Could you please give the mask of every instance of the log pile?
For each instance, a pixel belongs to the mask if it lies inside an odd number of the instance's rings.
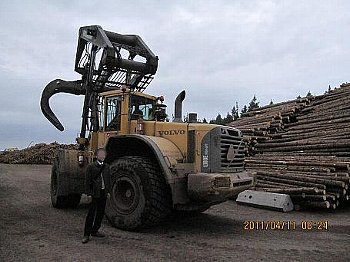
[[[263,107],[245,114],[239,119],[230,124],[243,132],[247,155],[246,164],[247,169],[254,170],[257,174],[257,184],[255,189],[264,191],[289,194],[298,208],[321,208],[334,209],[349,200],[350,192],[350,127],[349,123],[350,119],[350,84],[342,84],[341,86],[322,95],[303,98]]]
[[[299,112],[307,106],[315,97],[306,97],[303,98],[271,105],[260,108],[256,110],[245,113],[243,113],[239,119],[231,123],[230,126],[238,128],[243,132],[246,146],[246,155],[254,155],[257,150],[256,145],[270,139],[272,134],[278,134],[284,130],[286,124],[294,122]]]
[[[78,149],[77,145],[71,144],[61,144],[54,142],[55,143],[48,144],[42,143],[20,150],[13,151],[9,152],[3,152],[0,156],[0,163],[17,164],[52,164],[54,159],[56,149]]]

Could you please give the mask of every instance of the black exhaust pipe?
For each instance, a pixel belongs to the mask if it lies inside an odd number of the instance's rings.
[[[175,105],[174,122],[183,122],[182,117],[182,103],[185,98],[186,93],[184,89],[183,91],[179,93],[175,100]]]

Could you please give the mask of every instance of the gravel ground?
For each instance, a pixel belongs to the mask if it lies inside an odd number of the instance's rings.
[[[212,207],[204,213],[193,217],[184,217],[174,216],[159,226],[140,232],[126,232],[111,227],[106,219],[101,229],[108,237],[101,239],[94,239],[84,246],[81,242],[84,221],[87,210],[87,201],[84,197],[78,209],[72,210],[60,210],[52,208],[49,197],[50,166],[26,165],[12,165],[0,164],[0,261],[170,261],[192,261],[196,260],[219,261],[350,261],[350,207],[344,207],[332,212],[318,211],[282,213],[239,205],[231,201]],[[244,221],[258,221],[296,221],[296,229],[285,230],[244,230]],[[315,229],[307,230],[301,229],[300,223],[305,220],[318,221],[329,221],[328,231]]]

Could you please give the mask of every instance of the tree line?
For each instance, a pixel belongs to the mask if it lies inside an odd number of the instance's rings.
[[[260,107],[260,103],[255,94],[252,99],[248,104],[249,105],[245,105],[239,110],[238,102],[235,102],[235,104],[232,108],[230,112],[227,112],[226,116],[221,116],[223,115],[219,112],[215,119],[208,120],[210,124],[226,125],[238,119],[242,116],[242,114],[252,111]],[[202,121],[204,123],[208,123],[208,121],[205,117]],[[312,96],[311,92],[309,91],[306,96],[307,97]],[[330,85],[328,89],[325,93],[330,92],[331,90]],[[272,105],[273,101],[271,100],[269,104]],[[300,94],[297,98],[299,99],[301,98]]]

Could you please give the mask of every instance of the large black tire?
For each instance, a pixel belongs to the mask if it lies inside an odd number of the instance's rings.
[[[136,156],[127,156],[117,159],[111,166],[111,174],[112,188],[111,197],[107,200],[106,215],[113,226],[125,230],[137,230],[149,227],[159,223],[168,216],[171,211],[171,195],[170,188],[166,183],[165,179],[158,166],[147,158]]]
[[[50,188],[51,202],[54,208],[76,208],[80,202],[81,196],[81,194],[72,194],[65,196],[60,196],[58,195],[60,183],[59,166],[59,159],[55,158],[54,164],[53,164],[51,172],[51,186]]]

